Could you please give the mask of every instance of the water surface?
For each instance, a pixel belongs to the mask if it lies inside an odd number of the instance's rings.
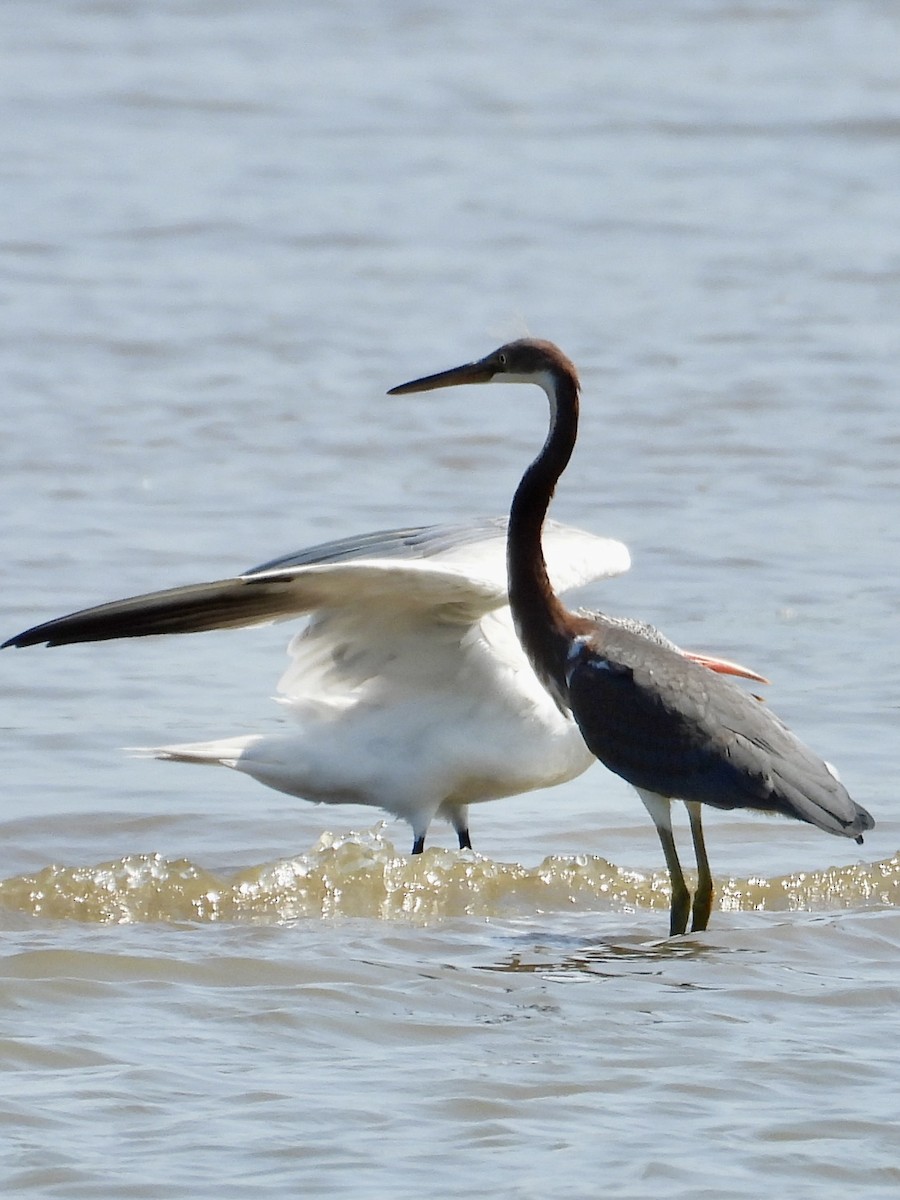
[[[121,749],[268,728],[280,718],[269,698],[283,663],[287,628],[3,654],[0,1015],[2,1174],[6,1194],[40,1197],[471,1196],[748,1197],[773,1189],[821,1198],[897,1194],[897,862],[898,496],[900,17],[889,2],[640,5],[444,6],[406,2],[18,5],[2,48],[2,373],[3,637],[67,610],[134,592],[224,575],[304,545],[368,529],[501,513],[546,428],[543,398],[517,387],[386,400],[390,385],[471,358],[524,331],[557,340],[579,365],[586,385],[582,434],[553,515],[630,544],[634,570],[577,599],[655,621],[680,643],[742,659],[773,679],[768,702],[831,762],[878,823],[862,848],[804,827],[713,813],[707,823],[719,904],[709,934],[667,942],[661,853],[643,808],[625,785],[596,768],[566,787],[473,809],[474,856],[451,852],[452,832],[437,826],[423,860],[409,863],[407,830],[359,809],[323,811],[222,773],[134,759]]]

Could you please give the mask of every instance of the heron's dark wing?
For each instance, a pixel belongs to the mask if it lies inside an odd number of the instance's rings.
[[[665,796],[706,803],[723,809],[748,808],[781,813],[809,822],[832,833],[854,836],[873,825],[870,815],[854,803],[828,766],[806,746],[767,708],[734,684],[673,651],[620,627],[593,641],[588,637],[572,661],[568,682],[573,713],[590,749],[606,765],[636,787]]]

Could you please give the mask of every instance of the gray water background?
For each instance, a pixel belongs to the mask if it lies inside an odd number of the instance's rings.
[[[368,529],[502,512],[547,423],[541,394],[518,387],[386,400],[391,384],[474,357],[523,332],[555,339],[580,366],[586,390],[581,440],[554,507],[554,516],[628,542],[634,569],[578,599],[652,620],[681,643],[737,657],[772,677],[771,704],[830,761],[879,822],[862,849],[807,828],[713,813],[707,823],[714,870],[747,878],[889,862],[900,844],[897,792],[900,540],[897,529],[900,254],[900,9],[888,2],[491,5],[262,3],[6,4],[0,88],[0,367],[3,635],[74,608],[134,592],[223,575],[312,542]],[[7,1194],[47,1197],[410,1195],[751,1197],[788,1186],[797,1197],[897,1194],[899,920],[893,903],[800,913],[716,913],[708,936],[667,947],[660,910],[538,912],[509,893],[493,915],[410,921],[360,919],[108,925],[3,912],[1,1169]],[[310,850],[322,830],[370,829],[372,812],[308,807],[231,775],[130,759],[121,748],[263,728],[279,719],[270,697],[288,632],[276,629],[2,655],[2,877],[153,852],[228,875]],[[480,806],[471,814],[476,848],[500,864],[587,853],[637,871],[659,868],[659,845],[630,789],[596,769],[562,789]],[[390,825],[385,834],[405,851],[407,828]]]

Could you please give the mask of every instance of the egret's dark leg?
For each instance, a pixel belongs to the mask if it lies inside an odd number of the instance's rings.
[[[460,850],[473,849],[468,828],[468,805],[446,805],[439,814],[444,816],[452,825],[458,837],[458,844]]]
[[[423,833],[415,837],[411,853],[414,855],[422,854],[424,850],[425,840],[425,834]]]
[[[655,793],[638,789],[638,793],[654,821],[663,851],[670,878],[671,888],[670,937],[685,933],[691,906],[691,896],[686,884],[678,856],[671,824],[670,800]]]
[[[693,902],[692,933],[707,930],[713,899],[713,883],[705,843],[701,819],[701,805],[696,802],[685,802],[688,813],[698,872],[698,882]]]

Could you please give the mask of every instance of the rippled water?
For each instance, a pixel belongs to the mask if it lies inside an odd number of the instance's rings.
[[[544,401],[522,388],[385,400],[388,386],[468,359],[525,330],[558,340],[583,370],[584,429],[553,515],[629,543],[634,569],[577,599],[653,620],[681,644],[740,658],[774,680],[766,698],[840,773],[878,823],[862,848],[792,824],[711,813],[707,827],[718,902],[708,934],[668,941],[659,845],[637,798],[598,768],[563,788],[473,808],[474,854],[451,852],[452,832],[436,827],[427,854],[411,862],[405,825],[373,826],[372,811],[309,807],[230,774],[131,758],[120,749],[270,728],[280,717],[268,699],[283,663],[286,628],[4,653],[0,867],[0,1174],[6,1194],[42,1197],[471,1196],[748,1197],[776,1189],[818,1198],[897,1195],[898,811],[895,769],[900,668],[898,496],[900,17],[888,0],[765,4],[431,6],[422,3],[51,3],[16,7],[2,55],[0,492],[3,508],[3,634],[102,599],[225,574],[312,542],[368,529],[502,512],[545,427]]]
[[[170,860],[158,854],[131,855],[109,862],[87,866],[48,866],[34,873],[0,881],[0,905],[39,917],[106,923],[177,921],[277,921],[337,917],[424,921],[465,916],[503,917],[579,909],[621,912],[658,908],[668,913],[670,890],[666,872],[644,872],[616,867],[601,857],[550,855],[534,866],[499,861],[469,852],[435,850],[413,857],[399,853],[378,828],[365,835],[324,833],[310,853],[233,872],[212,872],[186,859]],[[724,911],[811,911],[896,905],[900,859],[770,877],[720,879],[716,889],[718,904]]]

